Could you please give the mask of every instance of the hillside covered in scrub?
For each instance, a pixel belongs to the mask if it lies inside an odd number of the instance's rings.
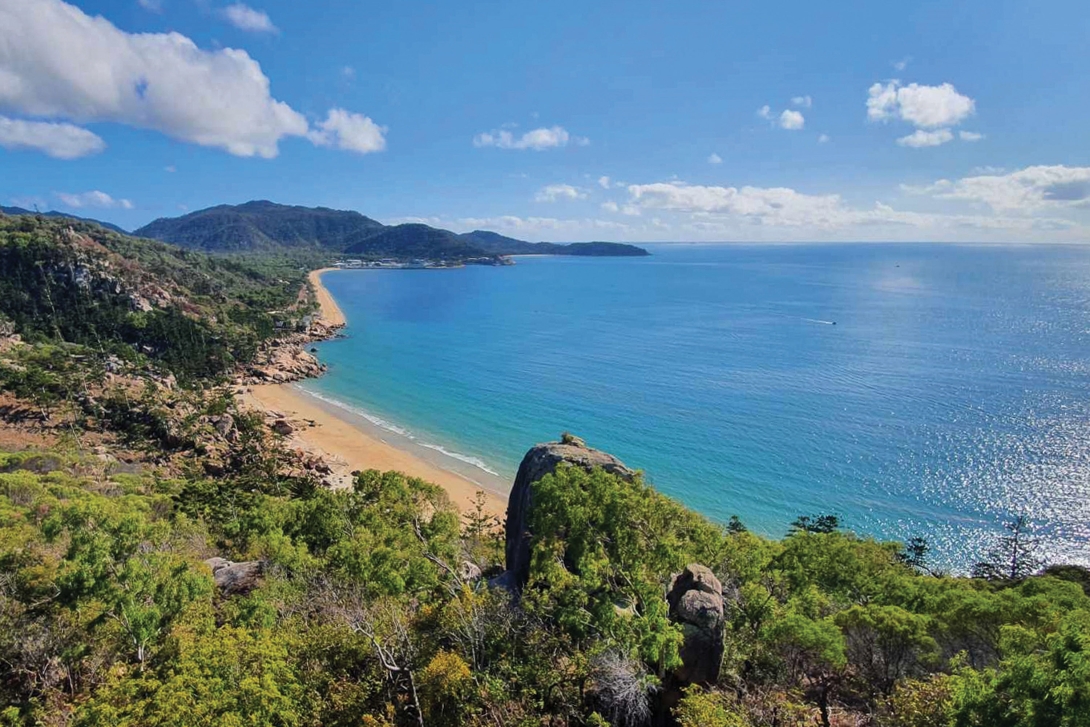
[[[932,571],[925,540],[890,544],[854,535],[830,514],[801,515],[780,540],[754,534],[739,519],[716,524],[659,493],[621,462],[571,436],[529,449],[514,486],[505,523],[478,512],[459,513],[438,486],[394,472],[357,471],[348,487],[332,488],[265,419],[242,406],[239,383],[274,349],[331,333],[314,327],[307,259],[276,256],[215,257],[66,219],[25,216],[0,219],[0,725],[37,725],[521,726],[846,727],[1082,727],[1090,724],[1090,584],[1085,569],[1037,563],[1027,523],[1017,522],[970,578]]]

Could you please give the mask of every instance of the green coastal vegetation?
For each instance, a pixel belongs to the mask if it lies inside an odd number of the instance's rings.
[[[275,341],[304,330],[315,309],[305,283],[314,250],[213,256],[67,219],[22,214],[0,220],[0,725],[533,726],[832,727],[1082,727],[1090,725],[1090,574],[1085,568],[1041,563],[1031,524],[1018,517],[973,574],[943,574],[928,558],[927,542],[890,543],[854,534],[832,514],[800,514],[780,540],[754,534],[741,518],[716,524],[655,491],[639,477],[562,462],[529,484],[532,505],[523,511],[528,559],[523,583],[506,580],[512,535],[483,509],[460,514],[438,486],[395,472],[360,471],[348,489],[331,490],[295,461],[279,435],[242,407],[230,382]]]

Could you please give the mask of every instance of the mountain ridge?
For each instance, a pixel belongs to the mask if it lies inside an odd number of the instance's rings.
[[[220,205],[191,212],[176,218],[161,217],[134,231],[133,235],[155,239],[209,252],[271,251],[280,248],[309,248],[339,251],[386,226],[357,212],[323,207],[310,208],[293,205],[282,205],[263,200],[254,200],[240,205]]]
[[[641,256],[649,254],[642,248],[622,243],[574,243],[570,245],[544,242],[529,242],[482,230],[461,234],[419,223],[385,225],[356,211],[280,204],[265,200],[254,200],[238,205],[218,205],[174,218],[159,218],[136,230],[132,234],[207,252],[274,252],[304,248],[328,252],[378,257],[411,258],[465,258],[490,255],[541,254],[616,256]]]

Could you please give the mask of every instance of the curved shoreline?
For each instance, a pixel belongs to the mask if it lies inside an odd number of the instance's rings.
[[[327,272],[336,271],[341,268],[327,267],[309,272],[307,279],[313,288],[320,311],[320,317],[322,322],[331,327],[342,327],[347,325],[347,321],[342,311],[333,297],[321,282],[321,276]]]
[[[399,441],[352,411],[324,401],[294,384],[259,384],[248,388],[244,398],[255,408],[301,424],[288,438],[289,445],[325,459],[335,471],[336,486],[351,487],[351,472],[364,469],[395,470],[440,485],[462,513],[475,510],[478,491],[485,494],[484,509],[487,514],[502,519],[506,511],[506,495],[502,494],[510,485],[498,478],[488,483],[488,477],[477,476],[473,479],[458,471],[460,463],[446,462],[447,457],[439,452],[413,451],[422,447]],[[320,309],[320,322],[331,328],[343,328],[348,321],[333,297],[321,282],[321,275],[338,268],[324,268],[310,272],[308,277]]]

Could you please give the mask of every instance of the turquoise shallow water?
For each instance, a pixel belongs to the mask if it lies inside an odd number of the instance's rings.
[[[1090,247],[920,245],[652,245],[653,257],[634,259],[519,258],[515,267],[428,271],[349,271],[327,274],[323,280],[349,318],[348,337],[319,346],[330,373],[304,387],[495,473],[510,481],[526,448],[568,429],[640,468],[657,488],[717,520],[737,513],[752,529],[778,536],[798,514],[836,512],[851,529],[890,539],[927,535],[941,564],[962,569],[982,552],[1012,512],[1031,516],[1052,559],[1090,564]]]

